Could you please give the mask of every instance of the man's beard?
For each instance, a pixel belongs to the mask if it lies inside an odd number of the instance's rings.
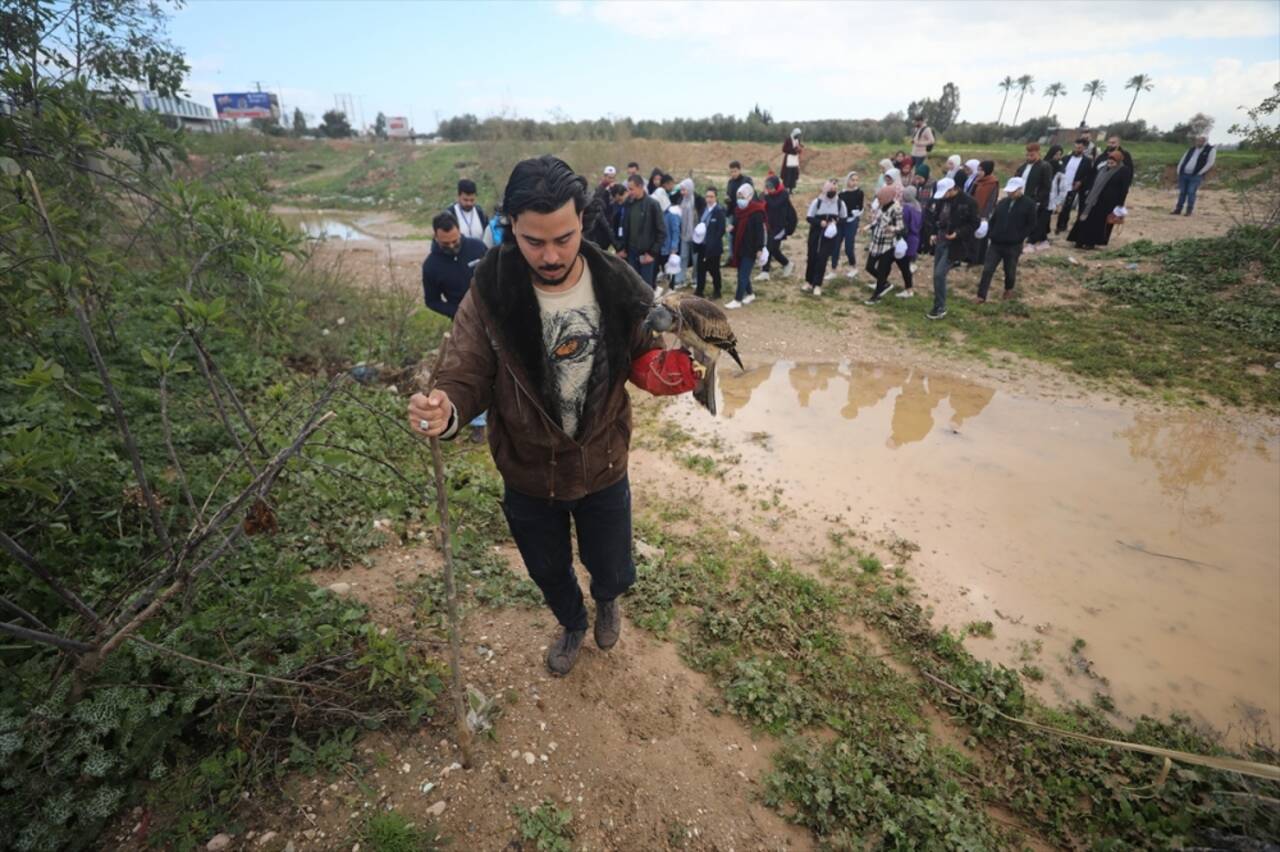
[[[537,283],[547,287],[557,286],[565,282],[575,267],[578,258],[576,256],[573,262],[567,265],[563,274],[556,278],[549,278],[543,275],[540,269],[531,267],[532,273]]]

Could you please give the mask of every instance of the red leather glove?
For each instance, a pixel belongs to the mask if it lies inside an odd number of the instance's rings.
[[[646,352],[634,360],[629,378],[634,385],[656,396],[677,395],[691,391],[698,385],[699,378],[689,354],[682,350],[653,349]]]

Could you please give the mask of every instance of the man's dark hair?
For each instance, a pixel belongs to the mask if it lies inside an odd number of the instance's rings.
[[[718,198],[718,192],[715,186],[707,186],[704,191],[704,193],[709,192],[717,196]]]
[[[1087,147],[1090,143],[1090,139],[1083,137],[1076,139],[1074,144],[1078,144]]]
[[[916,115],[914,118],[915,121],[919,121],[921,122],[925,121],[925,116],[923,115]]]
[[[741,169],[741,165],[739,161],[734,160],[729,163],[729,168],[734,168]]]
[[[673,183],[675,182],[673,176],[669,174],[664,173],[661,177],[661,184]]]
[[[625,194],[627,192],[626,188],[621,184],[615,183],[609,187],[609,195],[612,197],[618,197]]]
[[[440,231],[447,232],[458,228],[458,224],[457,220],[453,214],[448,212],[443,212],[438,214],[433,218],[432,223],[433,231],[440,232]]]
[[[766,178],[765,182],[767,190],[774,190],[780,185],[781,181],[777,176],[771,175]]]
[[[457,190],[458,194],[471,194],[473,195],[477,193],[477,188],[475,183],[473,180],[464,178],[459,180],[457,184]]]
[[[638,173],[636,174],[629,175],[626,182],[632,185],[643,187],[645,186],[645,181]]]
[[[993,160],[988,160],[980,162],[979,167],[984,175],[990,175],[994,173],[994,169],[995,165]]]
[[[636,161],[632,161],[627,163],[626,168],[632,168],[639,169],[639,165]]]
[[[522,161],[516,165],[508,179],[502,203],[506,216],[513,222],[525,211],[548,213],[555,212],[571,200],[574,204],[575,213],[582,213],[588,202],[587,194],[588,186],[586,178],[576,174],[569,165],[560,159],[551,155],[544,155],[540,157]]]

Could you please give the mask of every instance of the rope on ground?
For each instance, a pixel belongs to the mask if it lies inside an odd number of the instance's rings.
[[[989,703],[921,669],[921,674],[939,686],[985,707],[1003,719],[1048,734],[1104,746],[1141,753],[1189,764],[1238,773],[1274,782],[1280,782],[1280,767],[1262,763],[1234,758],[1209,756],[1135,743],[1098,737],[1071,731],[1008,715]]]

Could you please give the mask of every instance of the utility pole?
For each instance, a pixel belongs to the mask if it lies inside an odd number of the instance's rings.
[[[255,86],[258,93],[262,92],[262,85],[261,81],[251,81]]]

